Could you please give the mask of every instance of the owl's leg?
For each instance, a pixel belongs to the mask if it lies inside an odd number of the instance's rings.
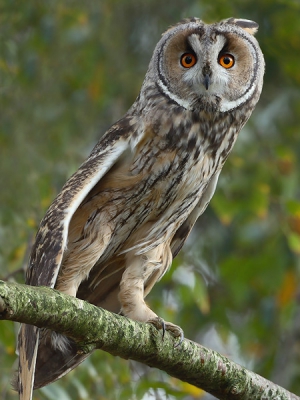
[[[134,320],[144,322],[152,323],[158,329],[168,330],[174,337],[180,337],[180,344],[184,337],[182,329],[178,326],[164,321],[153,312],[145,303],[144,298],[150,291],[155,283],[161,278],[171,264],[172,259],[170,247],[162,244],[156,248],[141,255],[137,255],[132,252],[127,254],[126,261],[126,268],[123,274],[120,284],[119,300],[121,305],[121,310],[122,314]]]

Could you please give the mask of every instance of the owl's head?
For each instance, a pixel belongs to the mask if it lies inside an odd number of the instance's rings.
[[[250,20],[230,18],[210,25],[203,23],[200,19],[193,18],[179,23],[165,32],[156,47],[149,67],[148,76],[154,79],[163,95],[168,97],[174,102],[188,110],[208,110],[226,112],[237,108],[251,100],[256,104],[261,91],[264,71],[264,58],[254,35],[258,28],[258,24]]]

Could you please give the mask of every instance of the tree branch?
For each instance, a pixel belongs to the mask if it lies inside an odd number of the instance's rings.
[[[80,351],[87,352],[97,349],[103,350],[126,359],[136,360],[149,366],[159,368],[172,376],[196,386],[212,394],[219,399],[226,400],[236,399],[253,400],[258,399],[295,400],[300,398],[271,382],[233,362],[218,353],[186,339],[180,346],[175,347],[176,339],[167,333],[162,341],[162,333],[156,330],[151,324],[140,323],[112,313],[81,300],[61,293],[55,290],[45,287],[34,287],[0,281],[0,319],[21,322],[52,329],[64,334],[77,342]]]

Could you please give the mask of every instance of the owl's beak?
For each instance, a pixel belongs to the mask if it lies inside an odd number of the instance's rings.
[[[211,78],[212,72],[209,63],[207,63],[203,66],[202,70],[202,72],[203,78],[202,83],[206,89],[207,90],[208,90],[211,83]]]
[[[207,91],[211,82],[210,77],[210,75],[209,74],[205,74],[204,76],[203,83],[206,89]]]

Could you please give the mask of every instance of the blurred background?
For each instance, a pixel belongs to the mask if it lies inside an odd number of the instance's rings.
[[[300,146],[300,2],[296,0],[164,0],[53,1],[48,2],[29,0],[25,2],[0,0],[0,278],[24,282],[23,272],[37,227],[47,208],[66,180],[78,167],[107,128],[125,113],[138,94],[153,50],[164,29],[185,17],[196,16],[208,23],[232,16],[255,20],[260,26],[257,37],[266,59],[265,85],[260,102],[241,135],[223,170],[216,193],[206,212],[199,220],[183,250],[175,260],[172,269],[152,291],[147,300],[158,315],[181,326],[187,337],[220,352],[235,361],[300,395],[300,319],[299,313],[300,197],[299,180]],[[162,372],[97,351],[83,364],[59,381],[35,393],[34,400],[125,399],[179,399],[212,398],[200,390],[172,378]],[[0,398],[6,400],[17,398],[9,384],[16,358],[14,354],[17,326],[1,320],[0,337]]]

